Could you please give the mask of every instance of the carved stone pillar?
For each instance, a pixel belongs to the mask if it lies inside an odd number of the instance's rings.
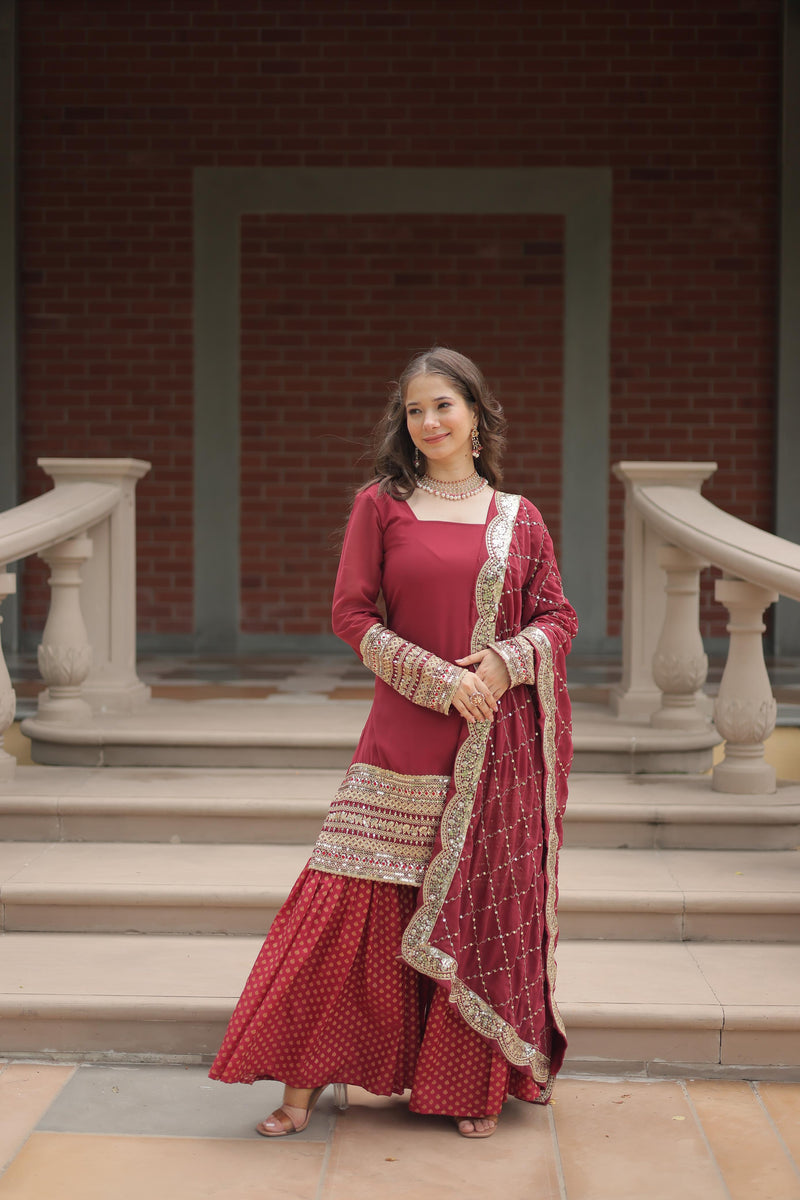
[[[39,696],[38,720],[72,724],[90,722],[92,710],[81,696],[81,686],[91,669],[91,649],[81,611],[79,597],[81,565],[92,555],[92,540],[84,535],[64,541],[41,552],[41,556],[50,568],[51,603],[38,654],[39,669],[48,689]]]
[[[16,698],[5,661],[0,640],[0,781],[12,778],[15,772],[16,760],[3,749],[3,738],[5,731],[13,722],[16,710]],[[16,593],[16,577],[10,573],[0,570],[0,606],[7,596]],[[0,617],[0,626],[3,618]]]
[[[699,630],[699,572],[710,564],[690,552],[672,546],[662,546],[658,553],[659,566],[666,572],[666,604],[664,622],[652,663],[653,677],[662,694],[661,707],[650,716],[653,727],[690,730],[709,727],[708,717],[698,705],[697,694],[706,680],[708,663]]]
[[[730,635],[729,651],[715,706],[715,723],[720,734],[726,739],[724,760],[713,769],[713,789],[721,792],[750,795],[776,792],[776,772],[764,759],[764,741],[775,728],[776,706],[764,661],[762,636],[765,629],[761,616],[767,606],[777,601],[779,593],[742,580],[722,579],[715,584],[715,598],[727,607],[730,619],[727,628]]]
[[[624,571],[622,649],[622,679],[612,690],[609,701],[612,712],[623,720],[647,722],[663,701],[653,677],[652,665],[664,619],[665,595],[657,557],[663,538],[645,522],[636,505],[636,489],[656,484],[676,485],[698,493],[703,483],[717,470],[714,462],[621,462],[614,465],[613,472],[625,485]]]
[[[82,571],[81,608],[88,628],[92,654],[91,669],[82,690],[83,697],[95,711],[133,712],[145,705],[150,697],[150,689],[138,678],[136,668],[136,484],[150,469],[150,463],[135,459],[62,459],[40,458],[37,462],[53,480],[56,488],[80,482],[114,484],[120,490],[120,500],[107,519],[91,528],[93,556]]]

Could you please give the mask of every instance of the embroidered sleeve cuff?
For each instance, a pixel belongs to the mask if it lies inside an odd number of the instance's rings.
[[[511,688],[523,684],[533,684],[535,680],[535,661],[533,648],[531,644],[526,638],[523,631],[519,636],[499,642],[492,642],[489,648],[499,654],[508,669]]]
[[[370,670],[400,694],[414,703],[446,715],[464,672],[464,668],[459,668],[397,635],[382,625],[376,624],[368,630],[360,645],[361,657]]]

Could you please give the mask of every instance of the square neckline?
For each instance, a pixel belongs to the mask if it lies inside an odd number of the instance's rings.
[[[486,529],[492,515],[492,511],[496,506],[497,491],[493,488],[485,519],[481,522],[471,522],[455,521],[442,519],[424,520],[418,517],[409,504],[407,499],[400,501],[406,508],[416,523],[427,525],[436,525],[443,524],[451,526],[460,526],[468,528],[473,528]]]

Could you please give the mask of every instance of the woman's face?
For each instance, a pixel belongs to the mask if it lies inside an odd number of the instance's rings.
[[[425,457],[429,467],[438,465],[447,469],[460,468],[465,476],[474,468],[471,450],[471,432],[477,425],[477,413],[473,405],[469,404],[446,377],[435,374],[421,374],[413,377],[407,387],[405,405],[407,427],[413,443]]]

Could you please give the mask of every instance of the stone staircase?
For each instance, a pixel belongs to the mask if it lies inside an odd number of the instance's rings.
[[[365,699],[338,698],[333,705],[324,694],[278,693],[265,699],[224,699],[182,700],[157,698],[131,713],[95,712],[87,724],[61,725],[31,714],[23,724],[23,732],[32,739],[33,760],[42,765],[125,767],[129,766],[286,768],[331,767],[346,769],[371,705],[372,685],[348,690],[365,694]],[[606,703],[579,699],[581,688],[573,698],[575,772],[618,773],[704,771],[712,765],[712,749],[721,740],[712,726],[693,731],[659,728],[614,717]]]
[[[117,767],[111,772],[82,767],[27,767],[0,788],[0,1054],[74,1059],[199,1061],[213,1054],[264,933],[305,860],[341,773],[340,765],[321,766],[314,754],[309,765],[238,768]],[[708,777],[617,774],[574,774],[561,870],[559,1000],[570,1034],[570,1068],[577,1070],[800,1078],[800,785],[782,785],[773,797],[732,797],[710,792]]]

